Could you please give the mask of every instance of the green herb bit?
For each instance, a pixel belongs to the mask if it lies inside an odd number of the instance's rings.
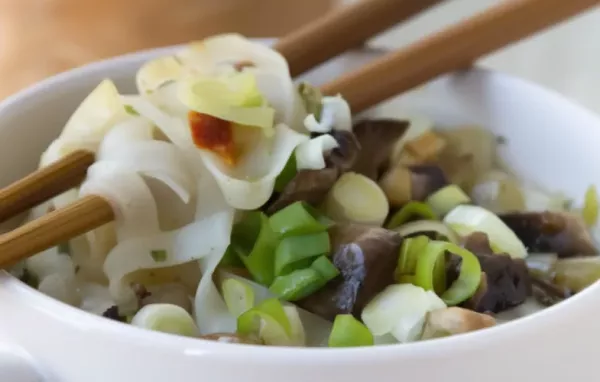
[[[167,260],[167,254],[166,250],[152,250],[151,253],[151,255],[154,261],[157,262],[163,262]]]
[[[140,114],[130,105],[125,105],[124,108],[127,113],[134,116],[139,116]]]

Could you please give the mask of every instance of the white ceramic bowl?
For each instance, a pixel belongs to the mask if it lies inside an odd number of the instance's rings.
[[[336,379],[347,382],[382,381],[458,381],[462,382],[561,381],[595,375],[596,337],[600,330],[600,285],[595,285],[558,306],[496,328],[450,338],[413,344],[349,349],[306,349],[239,346],[210,342],[146,331],[91,315],[46,297],[5,273],[0,273],[0,381],[110,382],[155,381],[183,382],[210,381],[235,382],[246,381],[279,382],[332,381]],[[479,124],[508,139],[501,154],[518,173],[548,188],[563,191],[573,197],[580,196],[591,182],[600,187],[600,119],[556,94],[519,79],[485,70],[472,70],[442,78],[383,107],[387,112],[403,110],[429,115],[442,126],[463,123]],[[40,153],[59,132],[70,114],[88,92],[103,78],[111,77],[123,91],[133,91],[134,71],[146,60],[171,51],[163,49],[129,55],[94,64],[59,75],[23,91],[0,105],[0,185],[5,185],[35,169]],[[363,51],[349,54],[311,75],[312,82],[319,83],[372,59],[376,54]]]

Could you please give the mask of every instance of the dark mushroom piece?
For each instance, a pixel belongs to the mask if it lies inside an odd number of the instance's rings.
[[[499,216],[515,233],[530,252],[549,253],[556,253],[560,258],[579,256],[595,255],[599,253],[594,245],[590,234],[582,219],[577,215],[566,212],[532,212],[503,214]]]
[[[405,134],[409,126],[409,121],[403,120],[375,119],[377,120],[367,120],[359,122],[353,127],[353,131],[361,147],[361,149],[352,170],[353,171],[366,176],[375,181],[389,168],[392,155],[395,147],[400,140]]]
[[[388,170],[380,179],[379,184],[393,207],[399,207],[411,201],[423,201],[429,196],[449,184],[444,173],[440,167],[435,165],[414,165],[409,167],[401,166],[397,166]]]
[[[365,305],[374,297],[386,287],[394,282],[394,271],[397,263],[398,253],[402,240],[400,235],[396,232],[377,227],[349,224],[334,226],[330,231],[331,242],[334,249],[332,259],[335,265],[340,271],[340,275],[314,294],[298,302],[299,306],[332,322],[337,314],[353,314],[359,318]]]
[[[526,264],[522,259],[515,259],[506,254],[495,254],[491,248],[487,235],[479,231],[467,236],[464,247],[476,255],[481,265],[485,278],[474,296],[461,305],[464,307],[481,313],[490,312],[497,313],[522,304],[532,292],[532,284]],[[456,274],[454,270],[450,275]]]
[[[317,208],[325,199],[328,193],[343,172],[350,170],[357,159],[360,146],[352,133],[347,131],[335,131],[330,134],[337,140],[339,146],[325,156],[326,164],[326,168],[319,170],[300,170],[290,181],[285,187],[282,192],[269,202],[265,212],[270,215],[298,201],[303,201]]]

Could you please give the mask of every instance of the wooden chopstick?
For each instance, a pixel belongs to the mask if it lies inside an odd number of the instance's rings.
[[[598,0],[507,0],[470,18],[414,43],[356,71],[336,79],[322,88],[323,93],[331,95],[341,93],[352,107],[352,112],[357,113],[398,94],[422,84],[440,75],[467,67],[477,59],[483,56],[578,14],[600,3]]]
[[[340,54],[350,49],[355,48],[374,36],[411,17],[441,2],[441,0],[363,0],[329,13],[309,24],[280,39],[274,47],[287,59],[291,75],[295,77]]]
[[[396,53],[391,54],[373,64],[328,85],[323,89],[330,94],[341,93],[349,102],[352,110],[363,110],[415,85],[422,83],[446,71],[461,67],[484,55],[556,23],[560,22],[597,4],[600,0],[509,0],[487,11]],[[26,224],[5,235],[0,236],[0,267],[5,267],[61,242],[114,220],[113,212],[108,202],[99,196],[89,196],[66,208],[52,212],[40,220]]]
[[[356,3],[327,14],[322,17],[279,40],[274,47],[287,59],[292,76],[296,76],[344,52],[361,44],[392,26],[444,0],[363,0]],[[84,179],[87,169],[94,161],[94,154],[84,150],[79,150],[66,156],[53,165],[36,171],[25,178],[0,190],[0,223],[76,186]]]

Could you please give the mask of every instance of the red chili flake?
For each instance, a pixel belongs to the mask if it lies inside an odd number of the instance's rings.
[[[236,161],[236,152],[233,137],[233,127],[231,122],[223,120],[219,118],[193,111],[189,111],[188,116],[189,122],[193,140],[196,146],[200,148],[209,150],[220,156],[228,165],[235,165]]]

